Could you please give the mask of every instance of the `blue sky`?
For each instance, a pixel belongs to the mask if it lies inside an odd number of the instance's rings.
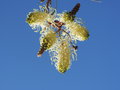
[[[82,42],[78,42],[79,49],[77,50],[78,56],[78,60],[73,62],[70,70],[69,70],[63,75],[59,73],[51,63],[49,56],[46,51],[41,58],[36,57],[36,53],[38,52],[39,46],[39,33],[34,33],[27,23],[25,23],[26,15],[34,8],[38,8],[39,4],[39,0],[1,0],[0,5],[0,90],[57,90],[113,90],[120,90],[120,34],[120,15],[119,8],[120,10],[119,0],[105,0],[101,3],[95,3],[88,0],[58,0],[58,12],[62,12],[64,10],[71,10],[74,5],[79,2],[81,3],[81,7],[79,11],[76,16],[82,18],[86,24],[86,25],[90,32],[90,37],[88,41]]]

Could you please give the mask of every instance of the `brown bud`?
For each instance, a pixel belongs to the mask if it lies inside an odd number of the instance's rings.
[[[80,7],[80,3],[77,3],[73,9],[71,9],[73,10],[69,12],[71,16],[72,14],[72,16],[76,15],[76,14],[78,11]]]

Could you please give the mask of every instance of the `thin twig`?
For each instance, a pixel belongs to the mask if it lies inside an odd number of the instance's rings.
[[[46,7],[48,10],[49,13],[49,5],[51,5],[52,0],[47,0]]]
[[[40,0],[40,2],[44,2],[44,0]]]
[[[69,35],[70,34],[65,31],[66,30],[61,30],[64,32],[69,36],[70,40],[70,42],[73,48],[76,50],[78,49],[78,46],[75,46],[73,45],[71,36]]]

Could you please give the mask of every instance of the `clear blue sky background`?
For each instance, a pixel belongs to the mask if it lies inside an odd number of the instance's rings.
[[[38,8],[39,0],[1,0],[0,3],[0,90],[120,90],[120,0],[105,0],[101,3],[95,3],[88,0],[58,0],[58,12],[62,12],[64,10],[71,10],[74,5],[79,2],[81,3],[81,8],[77,15],[77,16],[82,18],[85,21],[86,25],[90,32],[90,39],[84,42],[78,42],[79,49],[78,50],[78,60],[73,62],[72,63],[71,69],[67,71],[64,75],[60,74],[51,63],[47,52],[43,54],[42,58],[36,58],[36,54],[39,48],[39,33],[34,33],[27,23],[25,23],[26,15],[34,8]]]

